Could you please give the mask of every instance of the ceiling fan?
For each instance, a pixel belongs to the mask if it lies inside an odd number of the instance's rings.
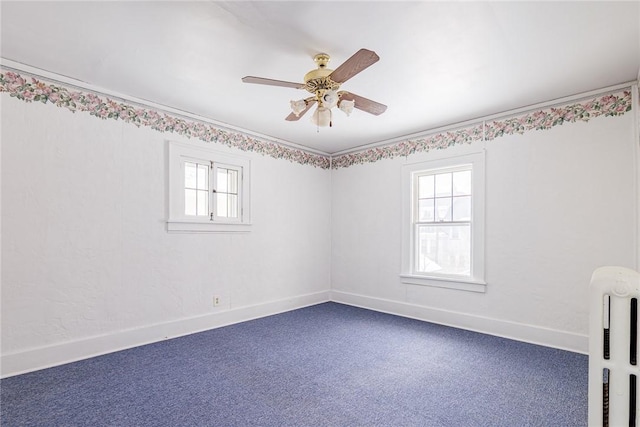
[[[314,95],[297,101],[291,101],[292,112],[284,119],[288,121],[297,121],[317,103],[316,110],[311,118],[312,122],[318,126],[331,126],[331,108],[337,107],[348,115],[356,108],[374,115],[379,115],[386,111],[387,106],[352,93],[339,90],[341,84],[375,63],[381,58],[374,52],[366,49],[360,49],[336,69],[332,70],[326,67],[331,58],[328,54],[322,53],[315,55],[314,60],[319,67],[307,73],[304,78],[304,83],[297,83],[250,76],[243,77],[242,82],[249,83],[304,89]]]

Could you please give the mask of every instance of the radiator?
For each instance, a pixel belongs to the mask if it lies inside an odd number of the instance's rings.
[[[590,292],[589,361],[589,427],[640,427],[640,413],[637,388],[640,375],[640,367],[638,363],[638,299],[640,295],[640,274],[630,269],[619,267],[602,267],[594,271],[591,281]]]

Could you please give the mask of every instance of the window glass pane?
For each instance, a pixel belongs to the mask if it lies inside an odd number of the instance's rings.
[[[427,198],[434,198],[434,175],[428,175],[426,176],[418,176],[418,196],[420,199]]]
[[[208,188],[208,173],[209,167],[205,165],[200,165],[199,163],[197,171],[197,189],[203,190],[207,190]]]
[[[436,201],[436,221],[451,221],[452,217],[452,211],[451,207],[452,199],[450,198],[437,198]]]
[[[217,176],[217,186],[216,190],[219,192],[224,193],[228,192],[228,190],[227,169],[219,168],[218,167]]]
[[[237,195],[229,194],[228,197],[228,217],[233,218],[237,218],[238,216],[238,197]]]
[[[436,197],[443,197],[452,195],[452,173],[444,173],[435,175],[435,185]]]
[[[217,205],[216,212],[217,216],[222,217],[227,217],[228,215],[227,203],[228,201],[227,194],[221,193],[216,193],[216,201]]]
[[[422,273],[437,273],[470,276],[471,266],[471,237],[469,225],[419,225],[417,229],[416,247],[417,251],[416,271]]]
[[[228,192],[230,193],[237,194],[238,192],[238,171],[229,169],[228,172]]]
[[[189,162],[185,162],[185,168],[184,166],[185,174],[185,188],[196,188],[196,166],[198,166],[194,163]]]
[[[185,190],[185,215],[196,215],[197,212],[196,207],[196,190],[186,189]],[[195,172],[195,167],[194,170]]]
[[[422,199],[418,201],[418,221],[434,221],[434,198],[428,199]]]
[[[459,196],[457,197],[453,197],[453,221],[471,221],[471,196]]]
[[[453,173],[453,195],[471,195],[471,171],[462,171]]]
[[[202,216],[208,216],[209,214],[208,199],[208,192],[206,191],[197,191],[197,215]]]

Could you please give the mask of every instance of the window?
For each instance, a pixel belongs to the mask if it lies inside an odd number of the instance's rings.
[[[242,174],[242,169],[231,165],[215,165],[214,168],[215,205],[216,207],[211,212],[215,212],[214,217],[218,219],[224,219],[222,218],[233,219],[238,218],[239,212],[239,179]]]
[[[484,229],[484,152],[458,157],[403,166],[403,270],[401,276],[404,283],[436,286],[485,292],[484,271],[483,237]]]
[[[250,161],[244,158],[216,152],[199,143],[185,144],[169,141],[169,210],[168,231],[199,232],[230,232],[247,231],[250,224],[250,188],[249,184],[250,174]]]
[[[207,216],[209,213],[209,191],[210,187],[209,176],[209,170],[210,168],[208,164],[198,163],[195,161],[184,161],[185,216]]]

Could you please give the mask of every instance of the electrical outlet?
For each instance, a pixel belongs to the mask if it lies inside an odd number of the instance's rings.
[[[221,297],[216,295],[214,295],[213,298],[213,306],[215,307],[220,305],[221,303]]]

